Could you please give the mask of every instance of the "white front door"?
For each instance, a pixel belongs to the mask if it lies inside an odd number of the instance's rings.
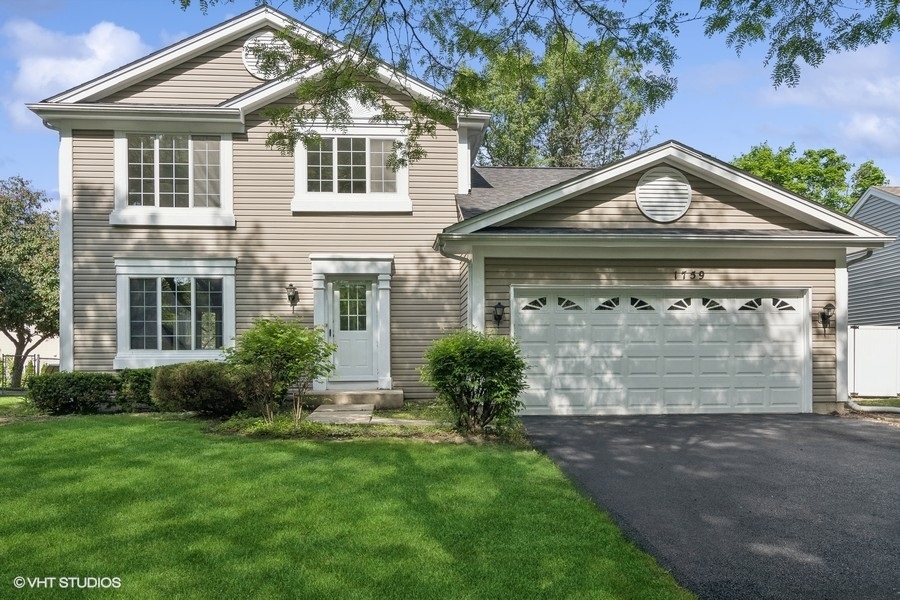
[[[331,305],[329,329],[331,340],[337,347],[334,357],[336,370],[333,379],[352,381],[370,380],[375,378],[372,287],[374,283],[369,280],[343,279],[329,282]]]

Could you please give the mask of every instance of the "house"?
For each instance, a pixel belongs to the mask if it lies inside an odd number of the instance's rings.
[[[428,344],[448,330],[464,326],[518,338],[530,364],[527,413],[805,412],[834,410],[846,396],[847,254],[884,245],[889,238],[877,230],[813,204],[673,140],[597,170],[471,168],[489,115],[470,113],[424,141],[428,157],[394,173],[382,166],[384,150],[402,131],[373,121],[361,106],[346,133],[322,129],[322,142],[285,157],[264,146],[271,125],[262,111],[274,103],[291,102],[292,80],[265,80],[243,50],[261,35],[293,25],[288,16],[265,5],[96,79],[28,107],[60,132],[62,369],[101,371],[221,357],[221,349],[262,315],[296,315],[308,324],[324,327],[337,346],[335,376],[316,385],[327,390],[399,390],[411,401],[431,396],[417,373]],[[402,109],[410,100],[390,87],[398,76],[384,66],[385,94]],[[357,160],[368,167],[352,180],[331,167]],[[411,81],[411,94],[440,94],[424,84]],[[298,291],[296,308],[285,300],[289,283]]]
[[[894,396],[900,393],[900,245],[892,243],[885,248],[874,250],[866,260],[848,262],[849,293],[848,298],[849,348],[849,390],[852,395],[867,396]],[[850,210],[849,215],[896,238],[900,233],[900,187],[881,186],[869,188]]]

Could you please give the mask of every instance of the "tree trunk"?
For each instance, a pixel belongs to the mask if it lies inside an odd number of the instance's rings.
[[[21,388],[22,378],[26,360],[27,357],[16,347],[16,353],[14,356],[11,374],[10,387],[13,388]]]

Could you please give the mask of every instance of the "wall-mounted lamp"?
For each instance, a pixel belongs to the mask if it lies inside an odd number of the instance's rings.
[[[506,307],[499,301],[493,308],[493,318],[495,323],[498,328],[502,321]]]
[[[827,333],[827,330],[834,316],[835,311],[835,307],[833,303],[829,303],[824,306],[824,310],[820,314],[820,320],[823,327],[823,331]]]
[[[287,299],[292,309],[292,315],[294,312],[294,310],[299,301],[299,292],[291,282],[285,288]]]

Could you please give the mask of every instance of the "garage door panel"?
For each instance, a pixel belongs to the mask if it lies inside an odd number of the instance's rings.
[[[810,367],[808,323],[809,316],[801,299],[791,298],[792,311],[780,309],[770,296],[720,297],[705,291],[703,297],[674,297],[647,292],[612,294],[601,292],[590,294],[556,293],[550,289],[537,295],[548,297],[547,305],[540,310],[517,312],[515,331],[528,362],[536,367],[527,375],[532,389],[526,391],[527,410],[547,410],[552,413],[604,413],[613,414],[678,412],[801,412]]]

